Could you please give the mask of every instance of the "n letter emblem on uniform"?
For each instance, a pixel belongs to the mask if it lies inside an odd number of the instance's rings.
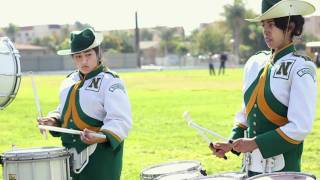
[[[273,77],[275,78],[279,78],[288,80],[289,78],[290,72],[295,61],[293,60],[287,60],[282,62],[280,63],[282,64],[277,64],[279,65],[275,68],[275,72]]]
[[[92,79],[92,80],[87,87],[86,90],[96,91],[97,92],[99,91],[102,80],[102,77],[96,77]]]

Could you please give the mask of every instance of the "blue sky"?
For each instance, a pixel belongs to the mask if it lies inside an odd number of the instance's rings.
[[[134,12],[138,10],[139,16],[139,23],[140,27],[169,26],[183,26],[187,32],[198,27],[200,23],[211,22],[222,18],[223,5],[233,3],[233,0],[91,0],[89,1],[79,0],[12,0],[1,2],[0,21],[0,27],[7,26],[9,22],[13,23],[19,26],[46,24],[60,24],[73,23],[78,20],[83,23],[88,23],[93,26],[98,30],[102,30],[125,29],[134,27]],[[252,9],[257,12],[260,12],[261,0],[244,0],[247,8]],[[320,0],[307,0],[314,3],[316,7],[320,7]]]

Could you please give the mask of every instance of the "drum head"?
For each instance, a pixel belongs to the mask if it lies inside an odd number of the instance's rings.
[[[306,173],[292,172],[278,172],[280,173],[275,173],[263,174],[255,176],[252,177],[247,180],[287,180],[291,179],[298,180],[314,180],[317,178],[313,175],[307,174]]]
[[[10,40],[6,37],[0,37],[0,85],[1,83],[0,90],[0,109],[2,109],[11,102],[15,97],[19,88],[20,84],[21,74],[20,61],[20,57],[19,53],[15,48]]]
[[[59,157],[68,156],[68,154],[67,150],[63,147],[34,147],[32,148],[14,149],[15,150],[6,151],[3,156],[5,160],[10,161],[15,161],[32,160],[45,159]]]
[[[158,177],[162,175],[166,175],[170,174],[183,172],[190,171],[200,171],[201,167],[201,166],[200,162],[187,160],[188,161],[179,161],[167,163],[158,164],[158,165],[151,166],[145,169],[141,172],[141,179],[152,179]]]

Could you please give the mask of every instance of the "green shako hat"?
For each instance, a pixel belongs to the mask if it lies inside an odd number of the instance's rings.
[[[254,22],[260,22],[264,20],[277,18],[282,17],[298,15],[302,15],[303,16],[311,14],[315,11],[315,6],[310,3],[303,0],[262,0],[262,4],[261,15],[253,19],[246,19],[247,21]]]
[[[78,53],[91,49],[100,45],[103,39],[103,35],[101,33],[97,33],[91,28],[87,28],[81,31],[74,31],[70,33],[70,49],[61,50],[57,51],[57,54],[60,55],[70,55]]]

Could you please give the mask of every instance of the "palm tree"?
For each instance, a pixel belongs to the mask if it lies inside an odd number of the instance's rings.
[[[161,44],[163,44],[164,50],[164,55],[166,56],[168,53],[169,52],[168,47],[169,44],[171,39],[174,38],[175,33],[174,29],[168,28],[164,28],[166,29],[163,29],[159,32],[161,32],[160,37],[161,35],[161,40],[162,40]]]
[[[241,29],[244,24],[245,12],[246,12],[243,1],[241,0],[234,0],[234,1],[233,5],[225,5],[224,8],[224,13],[223,13],[226,19],[228,25],[232,32],[232,36],[234,41],[232,45],[233,45],[233,48],[232,48],[236,57],[237,62],[240,62],[240,49],[239,49],[241,41],[240,36]]]
[[[10,22],[7,28],[5,28],[5,32],[8,37],[14,42],[15,42],[15,36],[19,29],[17,26],[11,23]]]

